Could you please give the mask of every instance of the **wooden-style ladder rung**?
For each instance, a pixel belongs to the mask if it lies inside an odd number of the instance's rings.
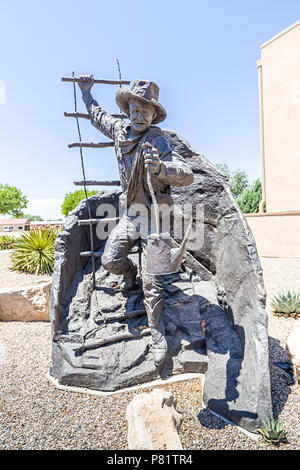
[[[89,181],[73,181],[74,185],[79,186],[120,186],[120,184],[121,184],[119,180],[113,181],[100,181],[93,180]]]
[[[138,339],[151,334],[151,328],[145,328],[134,333],[127,332],[125,333],[120,333],[107,338],[100,339],[96,340],[91,340],[79,346],[75,346],[74,351],[81,352],[92,349],[96,349],[104,345],[121,341],[133,339]]]
[[[103,255],[103,251],[98,251],[100,252],[94,251],[84,251],[86,252],[82,252],[81,251],[80,256],[84,257],[95,256],[93,257],[98,257]]]
[[[115,221],[118,221],[119,219],[119,217],[114,217],[116,218],[104,218],[86,219],[82,219],[78,221],[78,224],[79,226],[90,225],[90,223],[94,225],[95,224],[103,222],[104,223]]]
[[[87,142],[75,142],[68,144],[68,147],[71,148],[77,147],[86,148],[99,148],[114,147],[114,142],[101,142],[97,143]]]
[[[87,257],[91,256],[95,257],[99,257],[103,255],[103,251],[85,251],[80,253],[80,256]],[[142,253],[142,249],[140,248],[134,248],[128,253],[131,254],[135,254]]]
[[[82,118],[87,119],[91,119],[91,117],[90,115],[86,113],[72,112],[64,112],[64,116],[67,117]],[[126,114],[122,113],[109,113],[109,115],[115,118],[126,119],[128,119],[128,117]]]
[[[113,314],[105,316],[105,320],[107,321],[111,321],[122,320],[140,317],[141,316],[146,315],[146,310],[144,309],[140,309],[142,310],[134,310],[126,312],[126,311],[122,313]]]
[[[119,85],[127,84],[126,85],[130,84],[130,80],[121,80],[101,79],[94,79],[94,83],[99,84]],[[80,78],[74,77],[63,77],[60,79],[64,82],[80,82],[81,80]]]

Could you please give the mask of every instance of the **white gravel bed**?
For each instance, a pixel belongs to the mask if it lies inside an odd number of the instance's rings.
[[[0,449],[127,449],[127,424],[125,414],[127,405],[138,391],[105,397],[99,397],[57,390],[47,379],[46,374],[50,365],[50,325],[46,323],[2,323],[0,325]],[[217,449],[221,450],[238,449],[269,449],[260,437],[257,442],[249,438],[236,427],[225,423],[207,412],[201,405],[201,381],[197,379],[188,382],[171,384],[162,387],[173,392],[177,400],[177,410],[184,416],[180,436],[185,449]],[[288,360],[284,349],[287,335],[295,321],[283,318],[276,318],[269,313],[270,335],[270,361],[273,403],[275,414],[283,422],[288,438],[288,444],[282,445],[279,449],[300,449],[300,385],[288,385],[289,377],[283,370],[275,366],[272,362]],[[295,288],[300,285],[300,260],[262,259],[262,263],[266,285],[269,296],[282,287]],[[150,393],[152,388],[143,390],[143,393]]]
[[[264,279],[267,295],[267,311],[269,315],[269,324],[268,326],[269,336],[275,338],[280,341],[282,347],[285,348],[286,341],[293,327],[295,320],[292,318],[277,317],[271,314],[271,310],[270,303],[274,295],[286,290],[296,291],[300,293],[300,258],[261,258],[261,263],[263,270]]]

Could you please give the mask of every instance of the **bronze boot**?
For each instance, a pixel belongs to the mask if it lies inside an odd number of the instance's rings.
[[[124,290],[128,291],[134,288],[136,285],[137,268],[135,264],[131,262],[130,267],[123,276],[123,280],[122,287]]]
[[[163,321],[163,317],[164,303],[163,298],[159,298],[159,299],[154,306],[152,301],[152,308],[146,300],[145,301],[146,310],[148,318],[148,322],[151,329],[152,343],[152,351],[154,363],[158,367],[165,361],[167,354],[168,347],[167,345],[167,341],[165,337],[165,330]]]
[[[163,319],[161,319],[160,323],[161,324],[156,327],[158,328],[152,327],[151,326],[152,345],[152,349],[153,359],[156,366],[157,367],[158,367],[164,363],[167,355],[167,351],[168,349],[167,345],[167,341],[165,337],[165,332],[163,323]]]

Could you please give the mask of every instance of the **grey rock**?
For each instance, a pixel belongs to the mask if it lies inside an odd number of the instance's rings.
[[[49,321],[49,309],[51,285],[51,278],[50,280],[38,283],[32,285],[2,289],[0,291],[0,321]]]
[[[293,328],[287,340],[286,346],[286,350],[291,361],[294,372],[295,378],[300,384],[300,323],[296,322],[298,323],[295,323]]]
[[[172,131],[166,131],[175,151],[186,156],[186,160],[192,167],[194,174],[194,184],[184,189],[172,188],[172,196],[175,203],[182,204],[192,200],[193,205],[202,204],[204,208],[204,233],[203,244],[192,251],[192,255],[213,274],[217,289],[215,293],[217,299],[212,299],[213,307],[201,311],[206,324],[206,343],[209,362],[205,380],[203,395],[204,403],[214,411],[235,423],[253,431],[272,414],[268,357],[268,344],[267,315],[265,309],[265,301],[266,297],[261,268],[254,239],[245,219],[231,193],[227,178],[201,155],[191,149],[189,144]],[[217,301],[225,310],[216,306]]]
[[[127,407],[126,412],[126,417],[128,421],[128,446],[130,450],[183,450],[182,445],[178,433],[181,425],[182,419],[181,415],[176,411],[176,401],[171,393],[161,389],[157,389],[148,394],[142,394],[136,395]]]

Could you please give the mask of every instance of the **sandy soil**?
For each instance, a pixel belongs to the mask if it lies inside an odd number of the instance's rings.
[[[36,284],[51,279],[51,275],[35,275],[17,272],[9,270],[11,262],[10,259],[13,250],[0,250],[0,290],[7,288],[25,286],[32,284]]]

